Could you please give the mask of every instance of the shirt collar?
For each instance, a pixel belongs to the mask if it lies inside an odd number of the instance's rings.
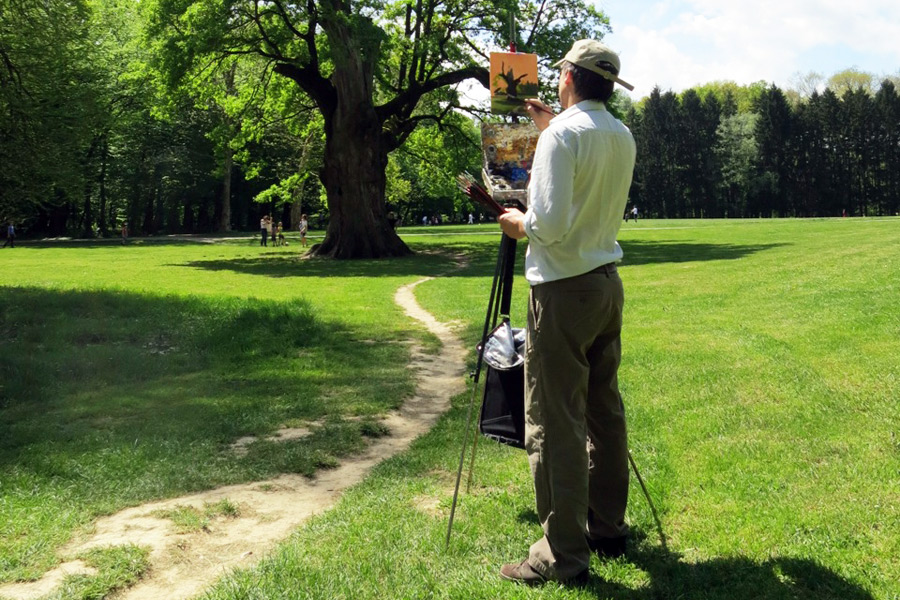
[[[551,120],[551,123],[557,120],[562,120],[570,117],[579,112],[600,111],[607,111],[606,107],[603,102],[587,99],[589,100],[583,100],[569,107]]]

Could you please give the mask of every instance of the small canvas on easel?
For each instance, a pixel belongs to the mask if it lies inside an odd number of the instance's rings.
[[[491,112],[495,114],[526,114],[525,107],[525,99],[538,96],[538,78],[537,55],[525,53],[507,53],[495,52],[490,54]]]

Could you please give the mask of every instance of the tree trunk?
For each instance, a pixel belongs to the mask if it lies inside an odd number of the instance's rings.
[[[98,223],[99,229],[102,236],[105,237],[109,234],[106,210],[107,208],[107,194],[106,183],[107,167],[109,155],[109,149],[107,137],[104,134],[101,144],[101,168],[99,178],[99,200]]]
[[[303,204],[303,184],[301,184],[300,189],[294,191],[295,199],[291,204],[290,209],[290,222],[286,228],[287,229],[295,230],[298,229],[303,211],[302,202]]]
[[[230,143],[233,131],[236,126],[233,119],[226,112],[224,118],[229,138],[224,141],[224,149],[223,182],[218,213],[219,218],[216,229],[220,232],[226,232],[231,230],[231,187],[233,167],[233,152]],[[226,91],[226,98],[236,95],[235,86],[235,77],[237,64],[233,63],[230,68],[224,74],[224,80]]]
[[[88,238],[92,238],[94,234],[93,226],[94,222],[92,200],[94,178],[89,176],[88,172],[92,164],[93,157],[98,145],[98,139],[95,137],[92,141],[87,153],[83,161],[84,184],[83,195],[82,230],[82,236]]]
[[[90,238],[94,237],[93,224],[92,198],[93,184],[91,178],[86,178],[84,185],[83,196],[82,229],[81,237]]]
[[[225,149],[224,172],[220,202],[219,220],[217,230],[221,232],[226,232],[231,230],[231,186],[233,166],[233,151],[227,143]]]
[[[329,82],[334,86],[334,95],[321,98],[327,105],[320,103],[325,123],[326,145],[321,179],[326,191],[329,210],[329,222],[324,241],[310,249],[314,255],[343,259],[385,258],[412,254],[387,221],[385,201],[386,167],[390,150],[389,139],[383,131],[383,123],[373,104],[374,57],[378,48],[361,48],[360,34],[351,30],[341,19],[326,19],[323,24],[331,44],[335,66]]]
[[[312,249],[314,254],[341,259],[393,257],[408,255],[411,251],[389,225],[385,208],[385,195],[387,152],[380,139],[380,131],[370,131],[361,135],[349,127],[335,130],[326,143],[323,183],[326,188],[330,217],[324,241]]]

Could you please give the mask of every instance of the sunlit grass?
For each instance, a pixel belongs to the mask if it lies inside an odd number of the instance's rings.
[[[830,220],[640,221],[622,226],[626,310],[621,384],[628,412],[632,451],[659,510],[669,546],[662,548],[646,501],[635,483],[627,512],[635,535],[625,560],[592,564],[592,582],[586,589],[525,589],[498,579],[499,564],[521,559],[539,532],[524,453],[480,441],[471,489],[462,494],[449,551],[443,549],[468,395],[455,398],[451,412],[409,451],[378,466],[364,483],[346,493],[336,508],[306,524],[261,565],[224,579],[205,596],[208,600],[327,598],[540,598],[889,600],[900,597],[900,314],[900,219],[834,219]],[[418,256],[403,260],[342,263],[297,260],[294,247],[265,250],[247,243],[32,248],[3,261],[5,287],[0,289],[0,331],[10,343],[0,347],[0,428],[0,581],[41,575],[72,532],[125,505],[287,471],[314,473],[383,433],[371,417],[396,406],[413,388],[405,346],[396,342],[423,334],[392,304],[395,288],[426,276],[445,275],[417,286],[417,299],[441,321],[458,321],[467,345],[473,348],[481,329],[499,239],[493,226],[403,228]],[[326,424],[301,443],[257,442],[243,458],[227,451],[236,438],[315,421]],[[513,324],[524,323],[526,286],[519,276],[514,287]]]
[[[411,451],[380,466],[369,480],[345,496],[338,508],[303,528],[281,551],[257,568],[226,579],[205,598],[583,598],[836,599],[897,598],[900,575],[900,387],[900,313],[897,309],[900,220],[641,222],[625,225],[620,237],[627,256],[621,267],[627,298],[621,382],[629,416],[632,451],[660,511],[669,546],[663,550],[648,505],[635,482],[627,513],[635,535],[626,560],[592,564],[592,583],[582,591],[549,586],[537,591],[514,586],[496,576],[501,563],[524,558],[530,543],[539,536],[527,463],[521,452],[481,441],[471,490],[462,495],[449,552],[443,549],[467,397],[457,397],[453,411]],[[423,238],[421,242],[467,255],[470,267],[417,287],[418,299],[441,320],[462,320],[471,346],[480,333],[496,249],[496,237]],[[520,276],[515,283],[513,322],[523,323],[527,287]]]

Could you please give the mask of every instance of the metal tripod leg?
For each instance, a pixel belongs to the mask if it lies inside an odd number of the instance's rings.
[[[668,550],[665,536],[656,510],[646,486],[639,472],[630,450],[628,452],[629,462],[637,478],[647,500],[656,524],[658,532],[660,537],[663,550]]]

